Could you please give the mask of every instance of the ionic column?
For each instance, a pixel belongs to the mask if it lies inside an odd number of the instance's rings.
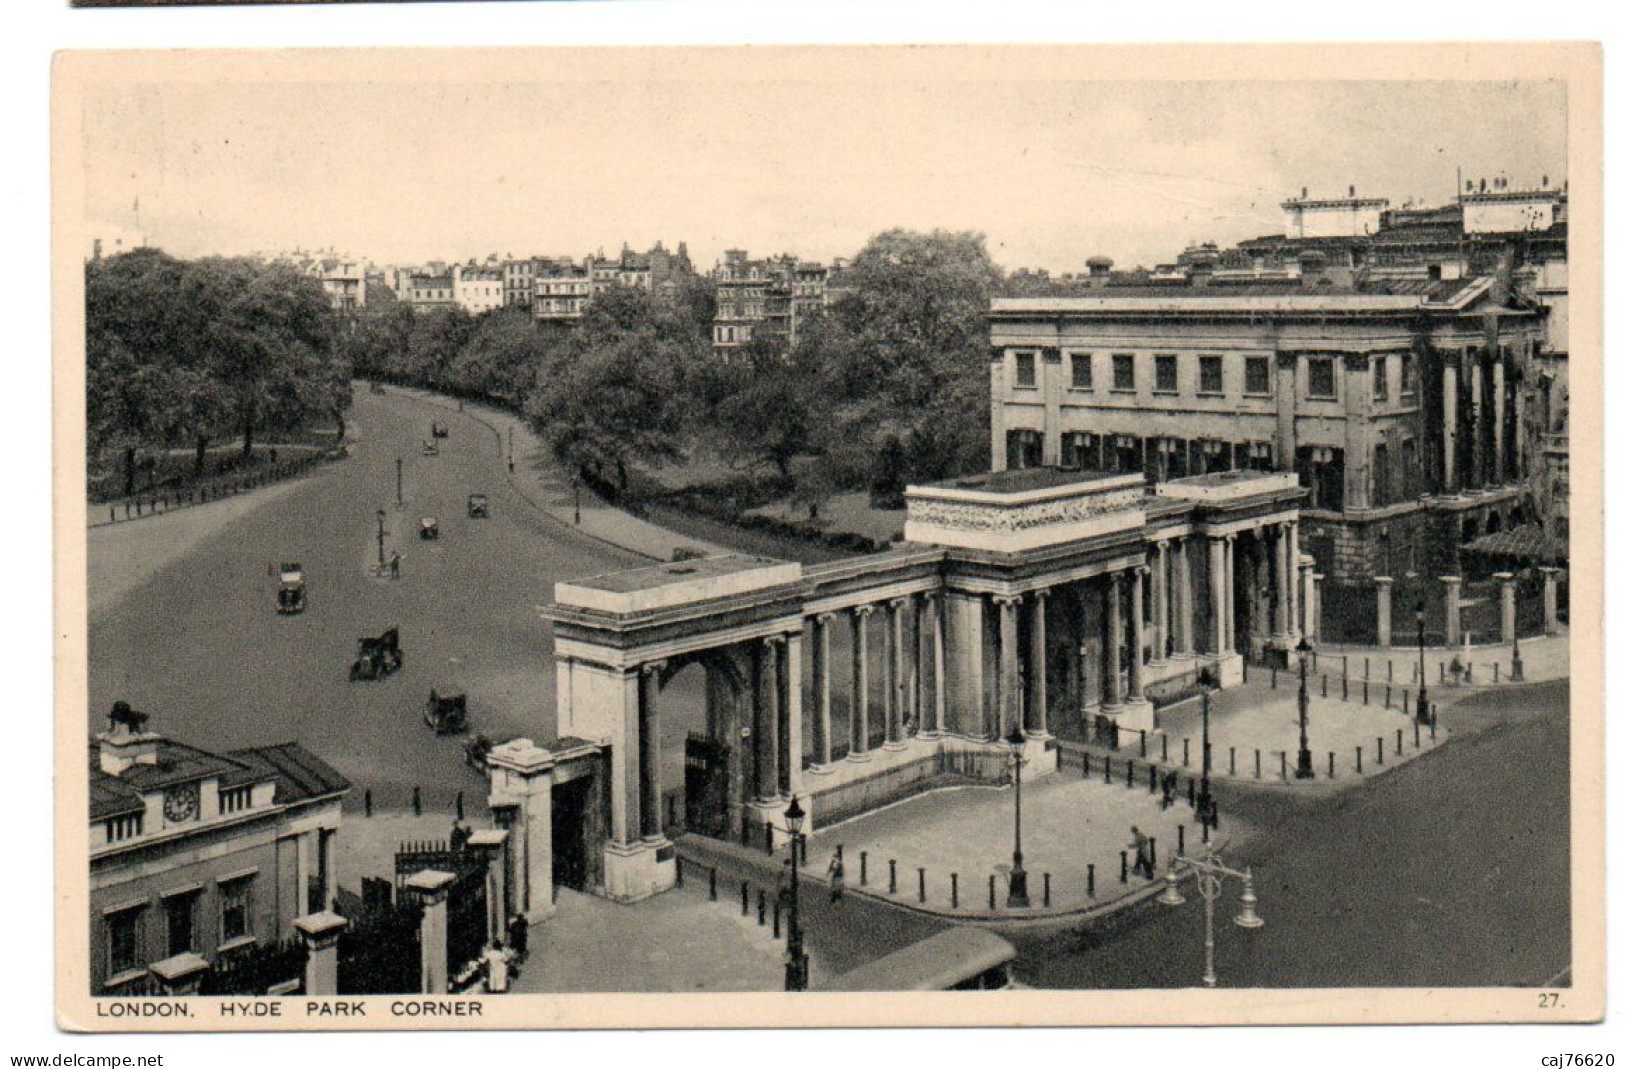
[[[1500,585],[1501,599],[1501,642],[1512,643],[1516,629],[1516,582],[1512,573],[1500,572],[1493,575]]]
[[[1299,553],[1298,522],[1289,522],[1285,527],[1287,546],[1287,553],[1285,574],[1287,594],[1287,608],[1288,636],[1296,635],[1300,630],[1298,616],[1298,575]]]
[[[814,643],[813,648],[813,686],[815,706],[813,724],[814,746],[818,764],[825,766],[832,764],[832,724],[831,647],[831,625],[835,614],[821,612],[813,620]]]
[[[1179,621],[1178,654],[1184,657],[1194,656],[1195,648],[1194,625],[1194,593],[1191,569],[1191,541],[1187,538],[1178,543],[1178,617]]]
[[[1318,609],[1316,603],[1316,590],[1313,577],[1314,557],[1303,553],[1298,559],[1299,563],[1298,575],[1301,604],[1301,629],[1305,638],[1311,641],[1318,641]]]
[[[643,839],[659,840],[663,837],[661,804],[659,695],[660,689],[660,674],[666,665],[665,661],[646,662],[640,667],[639,684],[640,725],[639,730],[639,814]]]
[[[1322,624],[1322,612],[1323,600],[1321,594],[1321,587],[1325,578],[1324,573],[1314,572],[1310,575],[1313,609],[1310,615],[1313,625],[1313,636],[1317,641],[1323,633]]]
[[[1457,403],[1458,394],[1457,369],[1449,354],[1445,354],[1442,369],[1441,391],[1443,431],[1442,435],[1443,491],[1448,494],[1457,491],[1456,455],[1458,446]]]
[[[1486,468],[1483,445],[1484,409],[1483,371],[1482,356],[1477,354],[1469,363],[1468,372],[1469,399],[1471,408],[1472,446],[1472,469],[1470,477],[1473,489],[1482,489],[1486,481]]]
[[[1150,663],[1159,665],[1165,661],[1169,643],[1169,633],[1168,628],[1169,614],[1167,602],[1168,594],[1168,571],[1167,558],[1168,546],[1166,542],[1157,542],[1154,547],[1154,564],[1151,572],[1153,621],[1154,636]]]
[[[1225,586],[1226,548],[1223,536],[1211,536],[1209,540],[1210,636],[1211,654],[1221,656],[1225,651],[1224,616],[1226,595]]]
[[[1024,728],[1030,735],[1047,737],[1047,628],[1046,613],[1048,590],[1040,590],[1033,593],[1030,612],[1028,687],[1026,718]]]
[[[781,662],[781,707],[783,714],[780,719],[780,788],[786,797],[802,794],[802,756],[803,752],[802,723],[803,712],[801,683],[802,669],[803,635],[797,631],[784,636],[784,656]]]
[[[1557,632],[1559,623],[1558,612],[1558,591],[1557,586],[1558,568],[1543,565],[1540,569],[1543,579],[1543,629],[1545,634],[1554,636]]]
[[[1391,644],[1391,628],[1392,620],[1391,611],[1392,577],[1380,576],[1375,578],[1376,588],[1376,607],[1377,617],[1376,622],[1377,644],[1379,648],[1389,648]]]
[[[925,595],[931,646],[931,664],[930,733],[937,734],[945,730],[946,712],[945,659],[945,625],[942,600],[935,592]]]
[[[1000,645],[999,650],[998,690],[1001,736],[1007,736],[1017,723],[1020,712],[1018,705],[1019,673],[1018,651],[1019,647],[1019,617],[1020,595],[1007,596],[995,596],[993,600],[999,609]]]
[[[1462,579],[1458,576],[1440,577],[1445,586],[1446,599],[1445,612],[1445,641],[1448,648],[1457,648],[1461,643],[1460,612],[1461,608],[1460,595]]]
[[[1496,485],[1504,485],[1506,481],[1506,459],[1504,455],[1506,407],[1505,402],[1505,372],[1504,361],[1497,356],[1493,363],[1491,408],[1493,413],[1493,437],[1491,460],[1494,481]]]
[[[779,786],[778,767],[781,681],[780,674],[782,635],[775,635],[762,639],[760,644],[756,718],[753,734],[757,801],[770,802],[777,798]]]
[[[1120,709],[1122,703],[1120,674],[1122,658],[1121,652],[1122,616],[1120,574],[1114,572],[1106,574],[1108,610],[1102,649],[1101,679],[1104,686],[1103,695],[1103,706],[1112,710]]]
[[[1287,578],[1289,570],[1288,556],[1289,542],[1285,524],[1272,527],[1273,551],[1272,587],[1275,611],[1275,635],[1284,641],[1291,631]]]
[[[903,717],[906,704],[905,637],[907,598],[896,598],[887,603],[887,613],[885,684],[886,747],[895,749],[903,744]]]
[[[1223,587],[1224,591],[1222,625],[1222,632],[1224,639],[1223,653],[1228,654],[1235,651],[1235,580],[1236,576],[1235,559],[1235,535],[1231,534],[1224,537]]]
[[[1130,571],[1130,635],[1129,688],[1128,701],[1138,703],[1144,700],[1143,657],[1144,604],[1143,599],[1143,590],[1148,570],[1142,566]]]
[[[851,736],[850,754],[860,756],[867,753],[869,730],[868,716],[869,678],[867,631],[868,618],[875,610],[874,605],[859,605],[852,610],[853,659],[852,664],[852,707],[849,726]]]

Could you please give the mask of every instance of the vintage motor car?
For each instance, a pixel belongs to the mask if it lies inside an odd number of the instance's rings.
[[[438,439],[444,439],[449,437],[449,430],[447,426],[436,421],[431,424],[431,433],[433,438]]]
[[[436,540],[441,536],[437,518],[430,516],[420,518],[419,535],[421,540]]]
[[[279,568],[279,586],[276,596],[277,610],[279,614],[288,615],[302,613],[306,607],[306,596],[302,566],[298,563],[282,563]]]
[[[470,518],[486,518],[489,514],[488,500],[486,494],[469,494],[467,506],[467,513]]]
[[[439,735],[456,734],[465,731],[467,727],[467,707],[466,695],[462,693],[443,693],[431,688],[424,715],[425,722]]]
[[[404,657],[399,644],[398,629],[392,627],[376,638],[363,638],[359,640],[357,657],[350,667],[350,681],[382,679],[403,667]]]
[[[439,456],[439,450],[438,443],[432,438],[423,441],[422,446],[422,454],[426,456]]]

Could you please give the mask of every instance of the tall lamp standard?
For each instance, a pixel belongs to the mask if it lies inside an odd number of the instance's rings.
[[[1427,675],[1425,661],[1425,623],[1426,619],[1424,603],[1418,600],[1415,614],[1418,642],[1419,672],[1418,677],[1419,683],[1416,714],[1418,724],[1426,726],[1431,723],[1432,712],[1428,701],[1426,683]]]
[[[803,836],[806,814],[797,797],[793,796],[783,816],[790,833],[790,857],[791,869],[788,944],[785,983],[785,991],[806,991],[808,986],[808,959],[805,951],[799,912],[799,870],[804,847]]]
[[[1185,874],[1194,874],[1198,891],[1205,901],[1206,924],[1204,944],[1205,954],[1204,987],[1215,988],[1218,983],[1215,966],[1215,938],[1214,934],[1215,904],[1221,894],[1224,877],[1241,878],[1243,889],[1240,897],[1241,911],[1234,919],[1236,926],[1249,930],[1261,928],[1265,922],[1257,914],[1257,898],[1250,869],[1240,870],[1226,866],[1210,846],[1201,857],[1176,856],[1165,878],[1166,888],[1157,900],[1168,907],[1182,905],[1187,900],[1179,893],[1178,882]]]
[[[1307,679],[1310,657],[1313,647],[1305,637],[1296,648],[1299,655],[1300,685],[1298,697],[1300,738],[1297,766],[1295,775],[1297,779],[1311,779],[1315,777],[1307,735],[1307,716],[1309,700]]]
[[[403,507],[403,459],[398,457],[396,460],[396,502],[397,508]]]
[[[1005,741],[1009,748],[1013,770],[1015,794],[1014,846],[1007,901],[1009,908],[1028,908],[1030,904],[1027,888],[1027,874],[1024,868],[1021,836],[1022,832],[1021,807],[1022,776],[1021,771],[1025,760],[1023,753],[1026,739],[1019,721],[1012,729]]]
[[[378,509],[376,513],[377,525],[378,566],[381,571],[385,563],[384,552],[384,522],[386,514],[385,509]]]
[[[579,472],[572,476],[571,484],[574,496],[574,521],[575,525],[580,525],[581,521],[581,509],[580,496],[581,478]]]
[[[1202,694],[1202,758],[1201,777],[1197,800],[1197,816],[1202,828],[1203,841],[1207,842],[1210,828],[1217,822],[1213,820],[1213,801],[1210,789],[1211,759],[1210,724],[1211,694],[1217,685],[1217,679],[1210,667],[1204,667],[1199,674],[1197,682]]]

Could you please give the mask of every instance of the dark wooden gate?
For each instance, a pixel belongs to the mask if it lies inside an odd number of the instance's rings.
[[[685,825],[687,830],[707,837],[728,838],[728,770],[730,749],[727,744],[704,735],[689,733],[685,746]]]
[[[422,907],[409,899],[401,903],[354,917],[338,939],[337,986],[339,995],[378,994],[407,994],[419,992],[422,983],[420,935]]]

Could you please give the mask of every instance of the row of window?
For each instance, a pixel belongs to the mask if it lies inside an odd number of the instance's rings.
[[[1313,356],[1305,359],[1307,396],[1313,399],[1337,399],[1336,358]],[[1246,356],[1243,365],[1243,395],[1267,398],[1274,391],[1270,356]],[[1202,355],[1197,357],[1197,395],[1221,396],[1226,393],[1225,357],[1217,355]],[[1156,354],[1153,359],[1153,394],[1175,394],[1179,393],[1179,354]],[[1136,355],[1120,352],[1110,356],[1111,392],[1132,393],[1138,389]],[[1094,353],[1068,353],[1071,390],[1091,391],[1095,388]],[[1022,388],[1037,388],[1037,353],[1027,351],[1015,353],[1015,386]],[[1379,355],[1372,360],[1373,400],[1389,400],[1389,357]],[[1400,354],[1400,395],[1415,395],[1415,362],[1410,354]]]
[[[145,969],[149,963],[146,957],[148,917],[153,911],[144,903],[109,913],[104,917],[108,977]],[[163,926],[165,957],[198,952],[204,919],[202,887],[164,895],[157,914]],[[253,937],[253,898],[255,875],[249,874],[217,883],[215,921],[218,929],[218,945]]]

